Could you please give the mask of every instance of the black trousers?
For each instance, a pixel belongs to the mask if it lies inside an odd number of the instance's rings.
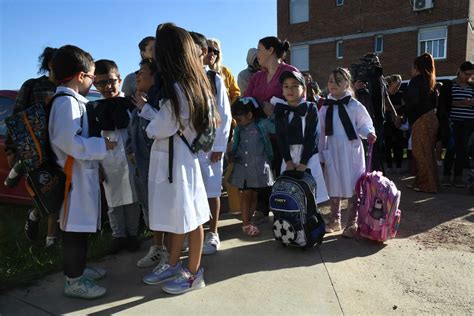
[[[403,156],[403,151],[404,143],[403,132],[395,127],[395,125],[391,122],[386,122],[384,125],[384,138],[385,156],[385,160],[387,164],[388,168],[392,168],[393,162],[395,159],[396,168],[401,168],[402,164]],[[393,160],[392,158],[392,150],[393,152]]]
[[[444,176],[450,176],[454,164],[454,176],[462,176],[464,165],[468,156],[468,143],[471,136],[474,132],[474,120],[464,120],[462,121],[452,121],[452,135],[454,138],[454,148],[448,148],[445,155],[444,168]]]
[[[71,278],[75,278],[80,277],[83,273],[86,265],[88,245],[88,237],[89,233],[69,232],[63,232],[62,238],[63,242],[63,263],[64,273],[67,277]]]

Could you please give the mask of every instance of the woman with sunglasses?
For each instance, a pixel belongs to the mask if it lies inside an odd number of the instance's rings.
[[[204,64],[208,66],[212,70],[218,72],[224,80],[229,100],[231,104],[242,94],[237,83],[229,68],[223,65],[222,64],[222,54],[220,46],[220,41],[216,39],[207,39],[208,48],[208,52],[206,56],[204,56]]]
[[[465,187],[462,177],[464,165],[466,160],[468,144],[470,137],[474,131],[474,66],[471,62],[467,61],[461,64],[458,70],[457,77],[445,85],[444,90],[447,101],[443,102],[449,110],[449,119],[451,123],[452,135],[454,142],[454,146],[449,146],[445,156],[444,167],[444,176],[442,181],[442,185],[447,186],[453,185],[459,188]],[[453,183],[451,180],[452,170],[454,166],[454,174]]]

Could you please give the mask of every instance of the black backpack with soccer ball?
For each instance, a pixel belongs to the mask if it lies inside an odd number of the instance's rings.
[[[325,224],[316,204],[316,183],[309,169],[304,172],[300,171],[285,171],[276,181],[273,186],[270,198],[270,207],[274,215],[273,230],[274,238],[286,245],[291,245],[306,248],[321,244],[325,233]]]

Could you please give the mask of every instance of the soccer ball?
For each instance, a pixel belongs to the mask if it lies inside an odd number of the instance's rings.
[[[284,244],[290,244],[294,242],[295,241],[296,233],[294,228],[291,223],[283,219],[278,219],[274,221],[273,226],[273,232],[275,239],[280,241]]]

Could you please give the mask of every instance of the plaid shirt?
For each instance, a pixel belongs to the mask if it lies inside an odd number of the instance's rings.
[[[22,111],[34,104],[39,103],[46,103],[55,95],[56,85],[52,82],[46,76],[42,76],[38,78],[33,78],[26,81],[21,87],[16,99],[14,108],[12,113],[17,113]],[[9,155],[15,153],[16,151],[15,145],[13,143],[11,137],[7,136],[5,144],[5,152]]]

